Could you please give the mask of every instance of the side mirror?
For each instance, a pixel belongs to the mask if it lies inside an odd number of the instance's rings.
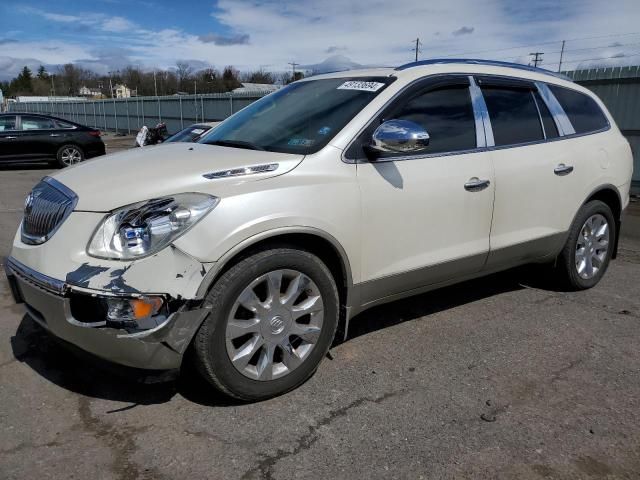
[[[372,143],[366,147],[366,152],[375,158],[384,153],[403,153],[407,154],[416,153],[424,150],[428,147],[430,138],[428,133],[423,127],[416,123],[408,120],[392,120],[384,121],[375,131],[372,136]]]

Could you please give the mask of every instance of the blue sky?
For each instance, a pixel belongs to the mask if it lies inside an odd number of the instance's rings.
[[[347,59],[362,65],[396,65],[412,60],[412,40],[419,36],[422,42],[421,58],[458,54],[514,61],[527,61],[529,51],[545,51],[544,65],[555,70],[559,58],[560,40],[569,39],[565,59],[569,68],[599,65],[640,64],[640,0],[542,0],[525,2],[518,0],[302,0],[292,1],[256,0],[200,0],[179,2],[175,0],[81,0],[0,0],[0,78],[12,77],[24,64],[34,68],[41,63],[53,71],[59,64],[72,63],[103,73],[132,64],[147,69],[173,67],[177,61],[186,61],[196,68],[234,66],[244,70],[260,68],[282,72],[290,61],[310,66],[337,55],[336,63],[350,64]]]

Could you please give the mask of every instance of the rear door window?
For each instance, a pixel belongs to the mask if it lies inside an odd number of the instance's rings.
[[[564,110],[573,126],[576,133],[580,134],[587,133],[603,129],[609,126],[608,120],[601,109],[593,99],[586,95],[567,88],[550,85],[548,86]]]
[[[51,119],[41,117],[27,116],[21,116],[21,130],[40,130],[55,129],[56,127],[54,121]]]
[[[16,116],[4,116],[0,117],[0,132],[14,130],[16,129]]]
[[[544,129],[545,137],[546,139],[550,139],[559,137],[559,133],[555,122],[546,104],[537,90],[533,94],[538,108]]]
[[[526,143],[544,140],[544,136],[537,106],[531,89],[487,85],[481,87],[489,115],[496,147]]]

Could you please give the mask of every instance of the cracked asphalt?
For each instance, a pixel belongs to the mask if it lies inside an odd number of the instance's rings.
[[[175,384],[143,385],[121,378],[67,352],[24,315],[23,307],[12,304],[5,278],[0,276],[0,478],[145,479],[425,478],[640,478],[640,209],[636,202],[627,214],[619,256],[601,283],[589,292],[567,293],[555,290],[542,269],[530,268],[514,270],[376,308],[355,318],[348,340],[332,348],[333,359],[325,359],[315,376],[297,390],[278,398],[247,406],[226,401],[187,371]],[[21,216],[23,198],[34,183],[49,171],[40,167],[0,169],[0,258],[4,259]]]

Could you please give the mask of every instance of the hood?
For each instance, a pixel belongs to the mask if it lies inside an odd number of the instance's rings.
[[[172,143],[163,145],[133,149],[93,159],[63,170],[52,176],[79,195],[76,210],[104,212],[129,204],[166,195],[187,192],[201,192],[215,195],[216,190],[223,186],[262,179],[280,175],[295,168],[304,157],[300,155],[287,154],[191,143]],[[244,167],[278,163],[276,170],[234,177],[204,178],[205,174]]]

